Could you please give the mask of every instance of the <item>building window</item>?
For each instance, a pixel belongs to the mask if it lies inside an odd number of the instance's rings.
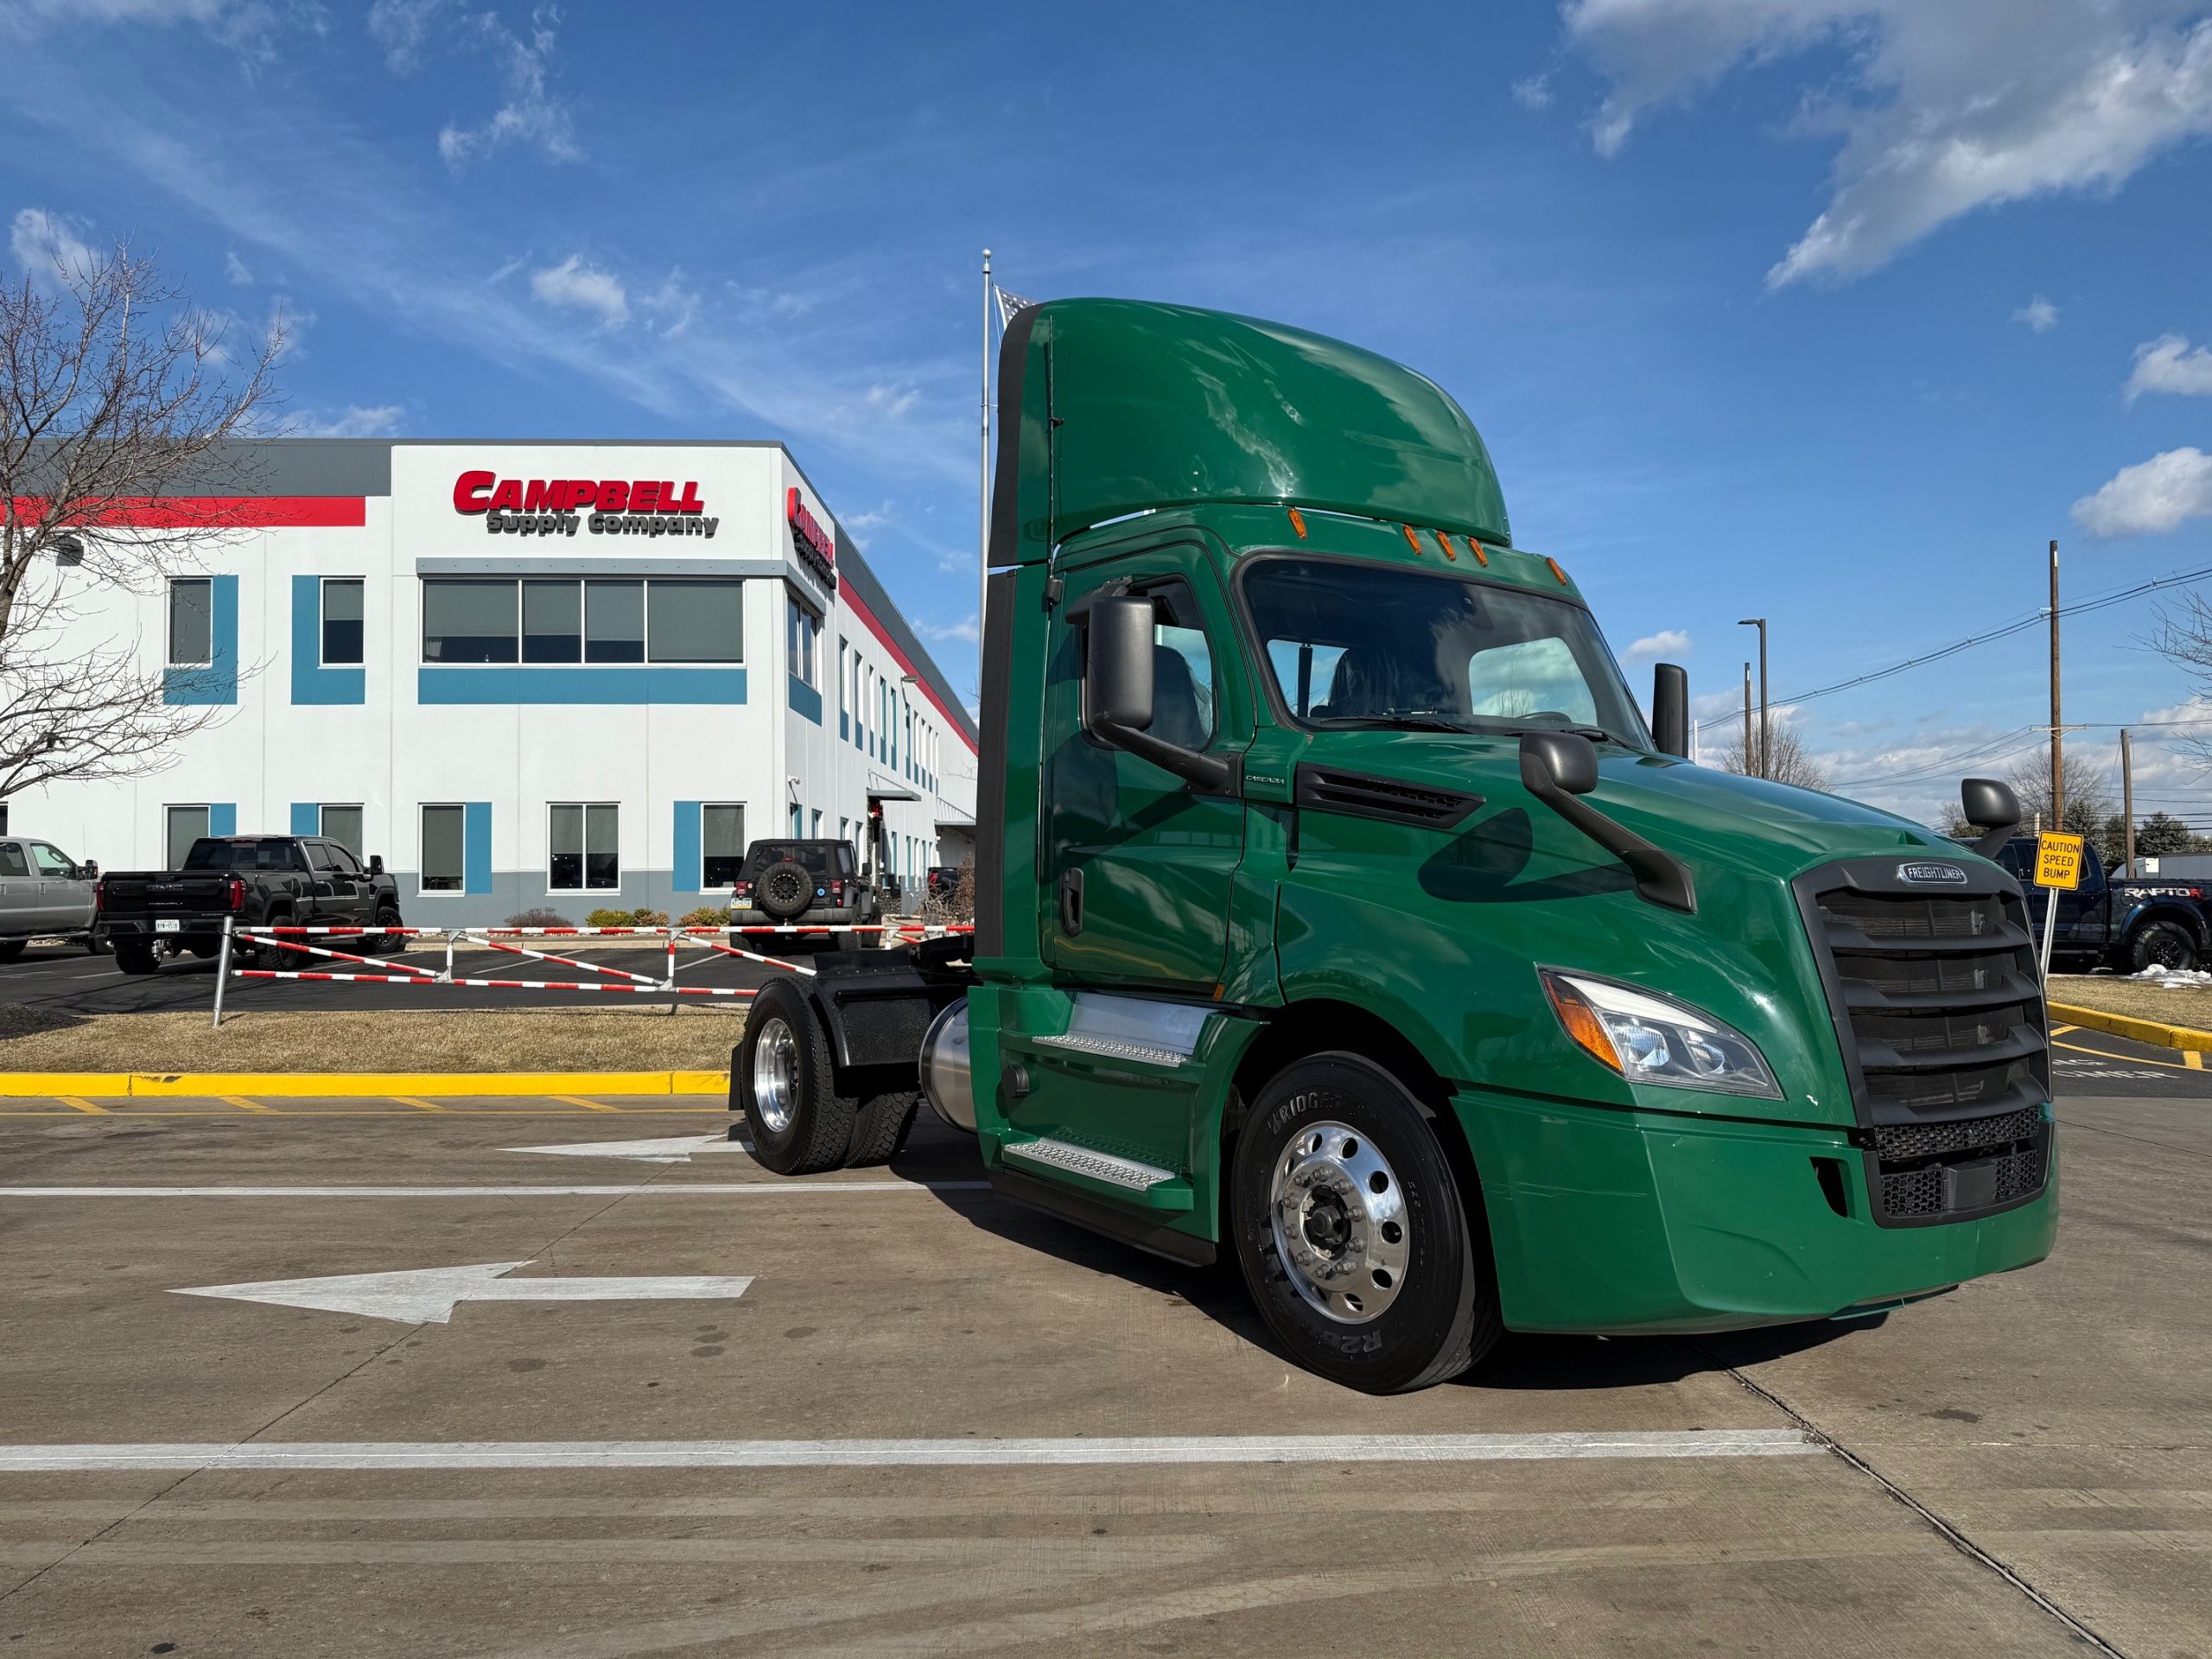
[[[522,661],[537,664],[574,664],[582,661],[582,594],[580,582],[573,581],[525,581],[522,583],[521,607],[523,637]]]
[[[465,860],[466,841],[465,807],[457,804],[427,804],[422,807],[421,865],[419,887],[422,893],[462,893],[465,889]]]
[[[326,666],[358,666],[364,663],[364,582],[359,578],[325,578],[321,583],[321,664]]]
[[[656,579],[647,583],[651,660],[656,663],[736,663],[743,660],[742,585],[737,582]]]
[[[213,578],[172,578],[169,583],[168,664],[178,667],[212,665],[213,661]]]
[[[553,804],[550,808],[549,890],[558,892],[614,892],[621,887],[619,840],[619,806],[610,804]]]
[[[817,686],[816,668],[817,643],[821,629],[821,620],[795,599],[787,596],[787,643],[789,674],[809,686]]]
[[[194,841],[210,835],[210,808],[205,804],[193,805],[172,805],[166,809],[167,869],[181,869]]]
[[[363,858],[363,807],[359,804],[322,804],[319,815],[320,835],[343,846],[358,859]]]
[[[640,581],[587,581],[585,610],[586,621],[585,657],[588,663],[635,664],[645,661],[644,582]]]
[[[675,579],[510,580],[428,578],[423,581],[423,661],[427,664],[539,664],[742,663],[742,583],[737,581]]]
[[[790,833],[794,839],[803,837],[803,809],[799,804],[793,803],[789,807]]]
[[[849,647],[844,637],[841,636],[838,643],[837,663],[837,696],[839,717],[839,734],[842,739],[849,734],[851,713],[849,669]]]
[[[732,888],[745,859],[744,806],[737,804],[704,804],[701,807],[702,886],[705,890]]]
[[[423,581],[423,661],[434,664],[512,664],[517,661],[517,583],[512,580],[435,579]]]
[[[823,815],[820,809],[811,810],[810,837],[817,840],[822,838],[823,820]]]

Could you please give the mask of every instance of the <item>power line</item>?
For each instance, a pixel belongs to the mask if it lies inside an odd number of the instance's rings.
[[[1997,627],[1874,671],[1801,694],[1774,700],[1780,704],[1797,704],[1860,686],[2045,624],[2050,613],[2044,607]],[[2212,575],[2212,565],[2193,570],[2172,574],[2060,607],[2058,614],[2066,616],[2107,608],[2155,590]]]

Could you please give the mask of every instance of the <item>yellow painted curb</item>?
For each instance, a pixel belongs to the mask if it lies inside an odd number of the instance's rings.
[[[2086,1028],[2157,1046],[2191,1052],[2212,1051],[2212,1032],[2116,1014],[2095,1009],[2053,1002],[2048,1006],[2052,1017]]]
[[[0,1097],[194,1097],[241,1095],[252,1096],[340,1098],[405,1095],[454,1097],[556,1095],[596,1095],[631,1096],[722,1095],[729,1084],[726,1071],[640,1071],[637,1072],[452,1073],[0,1073]]]

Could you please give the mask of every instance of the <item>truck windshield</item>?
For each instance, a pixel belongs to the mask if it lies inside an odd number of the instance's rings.
[[[1575,730],[1641,749],[1650,746],[1645,724],[1591,617],[1577,605],[1492,583],[1370,563],[1277,556],[1254,560],[1242,574],[1242,594],[1285,705],[1300,722],[1315,727],[1378,727],[1509,734],[1533,730]]]

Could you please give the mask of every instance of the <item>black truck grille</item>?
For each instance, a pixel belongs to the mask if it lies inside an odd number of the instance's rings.
[[[1885,1224],[1927,1224],[1981,1215],[2031,1198],[2043,1189],[2050,1157],[2049,1066],[2044,1007],[2024,911],[2017,892],[1999,887],[1997,876],[1958,870],[1967,879],[1939,894],[1906,883],[1897,861],[1868,859],[1818,872],[1800,883],[1801,897],[1824,971],[1867,1148],[1869,1185]]]

